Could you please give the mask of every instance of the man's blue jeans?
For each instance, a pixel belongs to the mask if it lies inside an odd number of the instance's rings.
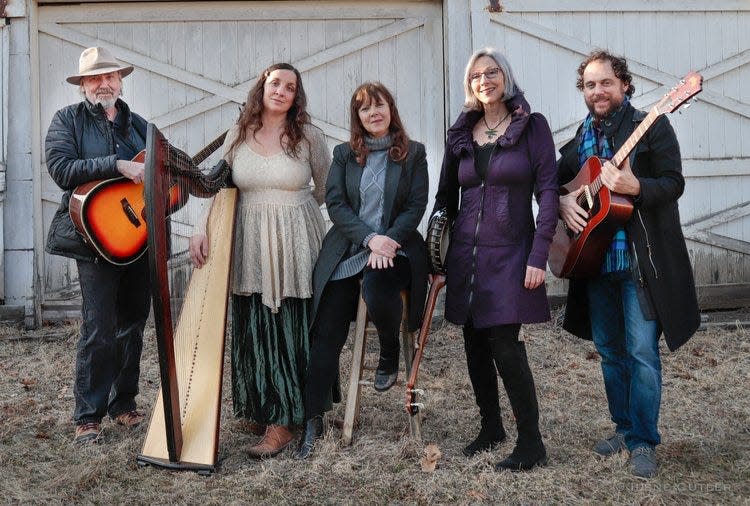
[[[629,451],[641,446],[655,447],[661,442],[657,427],[661,396],[661,367],[658,343],[661,330],[657,320],[645,320],[636,295],[636,286],[628,272],[604,274],[588,283],[588,291],[593,339],[601,358],[601,365],[611,418],[616,425],[616,431],[624,436]]]

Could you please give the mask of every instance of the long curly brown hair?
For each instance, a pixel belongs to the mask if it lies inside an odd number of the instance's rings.
[[[254,86],[250,89],[245,103],[241,110],[237,124],[239,132],[237,137],[232,143],[228,151],[232,158],[236,148],[246,140],[249,131],[253,135],[262,128],[263,124],[262,120],[264,85],[270,74],[276,70],[291,70],[296,76],[297,80],[295,97],[293,103],[286,116],[286,122],[282,136],[282,146],[287,155],[295,158],[299,157],[300,144],[303,140],[309,142],[304,135],[304,126],[310,123],[310,114],[306,111],[307,99],[302,83],[301,75],[297,69],[288,63],[278,63],[270,66],[260,74]]]
[[[389,133],[392,137],[392,145],[389,150],[389,157],[394,161],[399,162],[405,160],[408,154],[409,139],[401,121],[393,96],[387,88],[380,82],[366,82],[358,87],[354,92],[350,102],[351,134],[349,143],[356,157],[356,161],[364,167],[369,152],[364,139],[368,134],[360,120],[358,111],[362,106],[373,102],[385,102],[389,106],[391,119],[389,127]]]
[[[628,69],[627,63],[624,57],[617,56],[605,50],[598,49],[591,52],[579,66],[577,70],[577,76],[576,87],[582,91],[584,86],[583,79],[583,74],[588,64],[594,61],[601,60],[610,62],[615,76],[628,86],[625,94],[631,97],[635,91],[635,87],[632,83],[632,76]]]

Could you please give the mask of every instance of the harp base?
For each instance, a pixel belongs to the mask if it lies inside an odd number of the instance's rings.
[[[136,458],[137,464],[142,467],[151,466],[173,470],[180,470],[196,472],[201,475],[210,475],[216,471],[217,466],[213,465],[192,463],[190,462],[173,462],[167,459],[140,454]]]

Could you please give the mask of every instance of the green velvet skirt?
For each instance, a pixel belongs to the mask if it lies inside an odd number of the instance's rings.
[[[309,354],[309,318],[311,310],[311,299],[284,298],[278,312],[273,314],[270,309],[262,304],[260,293],[249,296],[232,295],[232,378],[233,408],[236,416],[247,418],[265,425],[273,424],[282,425],[302,424],[304,420],[304,383]]]

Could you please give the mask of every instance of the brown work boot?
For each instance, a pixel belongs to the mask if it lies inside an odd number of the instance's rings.
[[[119,425],[124,426],[128,428],[135,428],[141,423],[144,418],[143,414],[135,410],[131,410],[119,414],[114,418],[115,422]]]
[[[259,443],[253,446],[247,447],[245,450],[248,455],[255,458],[263,458],[275,456],[285,448],[293,441],[294,437],[293,433],[285,426],[277,425],[268,425],[265,434]]]
[[[101,427],[99,422],[90,422],[88,423],[84,423],[76,426],[73,443],[93,443],[98,442],[101,432]]]

